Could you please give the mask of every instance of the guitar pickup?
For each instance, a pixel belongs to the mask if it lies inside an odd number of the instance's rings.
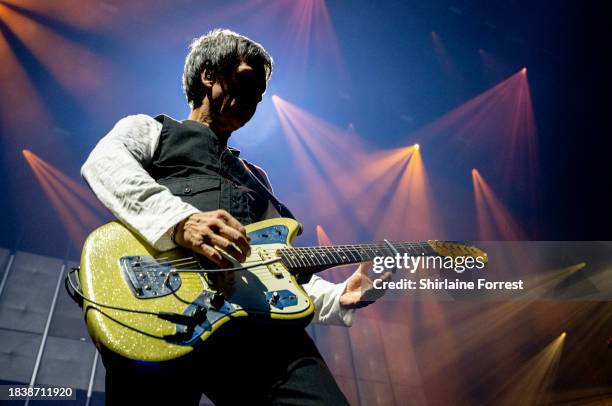
[[[283,266],[281,262],[278,262],[267,265],[266,267],[271,274],[278,278],[282,278],[283,276],[283,270],[284,270]],[[261,259],[265,261],[268,260],[276,258],[274,254],[266,252],[266,250],[260,250],[259,253]]]

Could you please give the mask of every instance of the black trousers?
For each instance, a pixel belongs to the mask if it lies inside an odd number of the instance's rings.
[[[106,405],[123,405],[133,402],[141,404],[198,405],[203,393],[217,405],[247,404],[252,405],[347,405],[347,401],[337,385],[332,375],[308,334],[301,328],[274,327],[258,325],[242,324],[238,327],[232,326],[224,327],[190,355],[178,360],[162,364],[149,364],[131,361],[113,354],[102,352],[102,357],[106,370]]]

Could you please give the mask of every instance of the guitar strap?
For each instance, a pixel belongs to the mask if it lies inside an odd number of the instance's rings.
[[[276,217],[286,217],[296,219],[292,212],[282,203],[276,198],[270,189],[270,187],[260,169],[253,164],[243,159],[239,159],[244,165],[249,175],[254,181],[253,183],[257,188],[256,192],[267,198],[276,214]]]
[[[255,181],[254,184],[257,188],[256,192],[260,193],[263,196],[267,197],[270,204],[269,207],[273,208],[276,212],[276,216],[281,217],[288,217],[297,220],[290,210],[275,197],[270,188],[271,188],[261,169],[247,161],[243,159],[239,159],[244,165],[247,170],[248,175]],[[304,284],[309,282],[312,276],[313,275],[307,273],[305,274],[297,274],[296,276],[298,284]],[[301,223],[298,231],[298,235],[302,234],[303,230]]]

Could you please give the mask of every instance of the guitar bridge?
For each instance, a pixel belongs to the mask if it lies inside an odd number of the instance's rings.
[[[120,265],[127,282],[135,296],[141,299],[156,298],[171,294],[179,289],[181,285],[181,279],[178,273],[172,273],[173,269],[169,264],[165,264],[152,257],[142,256],[126,256],[120,258]]]

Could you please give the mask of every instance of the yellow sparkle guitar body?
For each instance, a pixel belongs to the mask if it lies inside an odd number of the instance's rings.
[[[79,276],[85,317],[89,332],[98,347],[134,360],[154,362],[168,361],[185,356],[229,322],[236,324],[237,320],[291,325],[306,326],[312,318],[315,310],[313,302],[299,284],[295,275],[308,275],[335,266],[370,261],[382,256],[409,255],[481,257],[486,263],[486,254],[477,248],[460,243],[439,241],[395,242],[315,247],[290,247],[291,242],[298,233],[299,225],[294,219],[275,218],[245,226],[251,239],[251,255],[242,263],[235,262],[230,270],[216,270],[202,258],[182,249],[163,252],[157,251],[119,222],[112,222],[97,229],[89,236],[84,245]]]
[[[252,253],[243,264],[269,263],[230,273],[209,274],[187,271],[201,268],[200,262],[195,259],[193,254],[181,249],[163,252],[157,251],[119,222],[112,222],[97,229],[87,238],[83,249],[79,279],[85,299],[83,305],[87,327],[95,344],[129,359],[160,362],[185,356],[224,324],[233,319],[247,317],[258,321],[307,325],[314,314],[314,304],[282,262],[274,262],[277,250],[288,246],[297,234],[299,225],[295,220],[281,218],[262,221],[245,227],[251,238]]]

